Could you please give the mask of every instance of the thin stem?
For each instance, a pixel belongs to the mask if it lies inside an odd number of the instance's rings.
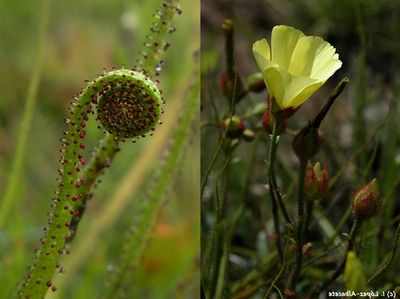
[[[315,128],[319,128],[320,125],[323,120],[338,97],[343,91],[347,84],[348,84],[349,80],[346,76],[339,83],[336,87],[332,94],[329,97],[327,102],[312,122],[313,123],[311,125]]]
[[[399,223],[396,229],[394,236],[393,246],[391,251],[388,257],[384,261],[378,268],[374,274],[368,279],[368,283],[372,282],[374,280],[384,272],[390,266],[393,261],[395,257],[397,252],[398,244],[400,237],[400,223]]]
[[[319,294],[327,288],[340,276],[344,269],[347,259],[347,253],[353,249],[356,236],[361,224],[361,220],[357,218],[355,218],[352,226],[350,231],[348,243],[347,248],[344,254],[342,261],[336,269],[332,274],[322,285],[318,290],[316,294],[318,295]]]
[[[272,203],[272,210],[274,227],[276,235],[276,245],[277,249],[281,262],[283,261],[283,251],[280,232],[280,222],[278,205],[277,200],[275,194],[273,181],[272,177],[274,166],[274,162],[276,158],[277,140],[278,136],[277,131],[277,126],[275,122],[273,125],[273,130],[270,143],[268,157],[268,161],[269,165],[268,169],[268,173],[269,191]]]
[[[70,242],[74,239],[81,219],[86,209],[87,201],[91,198],[89,193],[95,183],[97,178],[101,175],[105,168],[109,167],[119,149],[119,142],[115,140],[113,135],[107,133],[106,136],[100,141],[98,146],[92,155],[92,157],[79,179],[80,186],[77,190],[78,194],[81,194],[81,200],[74,202],[74,210],[78,212],[73,217],[70,224],[71,234],[66,241]]]
[[[331,246],[335,241],[339,234],[342,228],[345,224],[351,215],[352,214],[352,210],[351,203],[343,215],[339,222],[336,226],[334,235],[327,241],[327,246]]]
[[[225,239],[223,243],[222,254],[220,261],[218,275],[218,280],[216,290],[215,298],[217,299],[221,299],[223,298],[225,282],[226,278],[225,279],[226,273],[226,268],[228,261],[229,254],[228,250],[229,246],[226,241]]]
[[[225,160],[221,168],[217,173],[217,182],[220,182],[222,186],[222,192],[218,191],[219,183],[216,184],[215,201],[216,213],[215,236],[212,240],[216,243],[211,245],[213,249],[211,255],[208,272],[210,276],[209,283],[210,281],[210,286],[208,290],[209,298],[216,298],[223,295],[223,293],[225,282],[225,275],[228,262],[228,255],[230,244],[230,236],[229,238],[230,230],[227,222],[225,218],[225,206],[227,193],[226,190],[229,171],[229,166],[233,156],[234,148],[231,148],[225,152]],[[214,157],[208,170],[211,172],[212,167],[222,148],[222,143],[227,132],[224,132],[221,142],[220,147],[214,155]],[[204,185],[202,186],[204,189],[205,182],[203,181]],[[226,228],[228,228],[228,232],[226,232]]]
[[[223,27],[225,35],[225,44],[226,62],[226,66],[228,75],[230,80],[234,80],[233,79],[235,75],[234,65],[235,67],[234,54],[234,28],[232,20],[226,19],[228,20],[225,20],[222,27]]]
[[[271,292],[273,288],[276,284],[276,283],[279,279],[283,273],[286,267],[286,263],[284,262],[281,266],[280,270],[274,278],[269,288],[264,296],[265,299],[268,299]]]
[[[220,264],[216,294],[215,298],[220,299],[224,298],[224,294],[226,278],[226,274],[228,271],[228,264],[232,238],[235,231],[236,225],[241,216],[243,212],[244,205],[240,204],[236,211],[231,219],[227,221],[228,230],[225,237],[223,241],[223,247],[222,256]]]
[[[271,185],[273,190],[274,190],[277,200],[278,204],[284,218],[288,224],[293,225],[293,223],[290,216],[288,212],[285,204],[283,200],[282,196],[280,192],[276,181],[276,177],[274,169],[274,167],[273,166],[271,177]]]
[[[278,295],[280,299],[284,299],[284,297],[279,288],[274,284],[273,287],[276,292]]]
[[[314,207],[314,201],[312,200],[308,200],[306,204],[306,213],[304,229],[304,235],[307,236],[310,225],[311,220]]]
[[[166,34],[175,32],[175,28],[172,24],[172,21],[176,13],[180,14],[181,12],[179,5],[179,0],[164,0],[159,10],[156,14],[157,21],[153,23],[150,29],[150,33],[147,37],[145,44],[146,50],[142,52],[142,59],[138,60],[139,67],[151,76],[156,76],[160,73],[163,63],[161,59],[164,53],[170,46],[169,42],[164,41]]]
[[[203,196],[205,188],[207,184],[209,176],[211,172],[214,167],[217,160],[222,150],[223,146],[223,138],[224,140],[223,136],[220,140],[220,141],[218,144],[217,150],[216,150],[212,159],[207,169],[202,182],[201,185],[201,192],[200,190],[201,197]]]
[[[303,237],[304,231],[303,227],[304,225],[304,186],[307,160],[303,159],[300,161],[300,165],[298,177],[298,194],[297,198],[298,202],[298,214],[297,237],[297,245],[296,264],[293,276],[292,275],[291,288],[294,290],[297,282],[299,278],[301,272],[303,256],[302,249],[303,249],[304,235]]]
[[[260,286],[264,284],[265,278],[267,276],[269,276],[269,272],[276,268],[278,265],[277,253],[274,251],[273,253],[265,257],[259,266],[255,269],[246,274],[242,279],[236,282],[232,285],[231,290],[232,298],[238,299],[249,298],[258,288]]]

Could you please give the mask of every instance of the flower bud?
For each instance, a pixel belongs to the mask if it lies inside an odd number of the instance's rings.
[[[308,125],[301,130],[294,138],[292,145],[293,149],[299,160],[304,161],[311,159],[318,151],[320,146],[321,140],[318,128],[311,126],[313,125]]]
[[[224,72],[219,75],[219,86],[221,90],[224,95],[228,95],[229,93],[230,88],[229,83],[230,85],[229,81],[230,81],[227,73],[225,72]]]
[[[254,131],[250,129],[247,129],[247,128],[243,131],[242,135],[243,139],[248,142],[250,142],[254,140],[256,136]]]
[[[373,180],[356,192],[353,196],[352,209],[355,216],[359,218],[369,218],[373,216],[377,213],[379,206],[379,192],[377,183],[375,177]]]
[[[232,96],[235,96],[235,102],[239,101],[242,97],[243,95],[244,87],[242,81],[237,73],[233,73],[233,78],[231,78],[227,72],[222,72],[219,77],[219,86],[224,96],[226,96],[231,102]]]
[[[304,256],[308,256],[308,257],[312,255],[312,252],[313,246],[311,242],[307,242],[307,243],[303,245],[302,252]]]
[[[232,138],[232,139],[241,137],[242,134],[245,129],[245,126],[243,121],[237,116],[233,116],[225,119],[223,123],[223,127],[226,131],[226,135],[228,138]]]
[[[296,299],[296,294],[293,290],[286,288],[284,291],[285,298],[288,299]]]
[[[309,162],[306,169],[305,184],[304,189],[309,199],[316,200],[320,199],[323,195],[327,193],[328,189],[329,181],[329,176],[328,171],[326,165],[322,168],[319,162],[318,162],[313,165]]]

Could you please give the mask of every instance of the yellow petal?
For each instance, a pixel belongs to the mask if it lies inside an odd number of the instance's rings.
[[[329,79],[342,65],[342,63],[338,58],[338,54],[336,54],[330,58],[319,55],[316,59],[313,70],[312,69],[311,77],[320,79],[321,80],[325,81]]]
[[[291,84],[294,86],[290,86],[289,89],[293,93],[290,95],[285,95],[284,106],[283,108],[287,108],[290,107],[295,108],[301,105],[309,98],[322,86],[324,82],[319,81],[306,78],[308,82],[303,82],[302,85],[298,85],[298,80]],[[292,95],[297,94],[294,96]]]
[[[259,40],[254,43],[252,48],[254,56],[258,66],[261,70],[264,70],[270,63],[271,57],[271,53],[269,45],[266,39],[262,39],[260,40]]]
[[[295,108],[302,104],[321,87],[324,82],[307,77],[301,76],[294,76],[276,65],[267,68],[263,73],[269,93],[274,97],[276,102],[281,109],[285,109],[290,107]]]
[[[283,100],[287,78],[284,72],[280,69],[278,65],[274,64],[273,66],[272,64],[263,70],[263,74],[264,80],[268,90],[268,93],[275,98],[275,100],[280,107],[282,103],[283,105]]]
[[[323,81],[325,81],[341,66],[341,62],[338,58],[338,56],[335,52],[335,48],[321,38],[316,36],[306,36],[301,38],[300,38],[294,50],[289,68],[289,72],[298,76],[306,76]]]
[[[305,35],[302,32],[292,27],[283,25],[278,25],[273,28],[271,41],[272,47],[272,62],[278,64],[282,68],[287,70],[289,66],[294,48],[295,48],[299,39]]]

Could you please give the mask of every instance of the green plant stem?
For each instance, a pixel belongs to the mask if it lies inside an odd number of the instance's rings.
[[[304,235],[307,236],[310,225],[313,212],[314,206],[314,201],[312,200],[307,200],[306,205],[305,211],[306,211],[305,221],[304,228]]]
[[[232,20],[227,19],[229,20],[225,20],[222,27],[224,31],[225,35],[225,43],[226,63],[227,73],[230,80],[233,81],[235,75],[235,71],[234,66],[235,68],[234,49],[234,27],[232,21]]]
[[[335,228],[335,232],[332,237],[331,236],[327,242],[327,245],[328,247],[332,245],[335,241],[339,234],[342,228],[350,217],[351,217],[352,211],[351,203],[350,205],[346,210],[339,222],[336,226]]]
[[[301,159],[300,164],[298,178],[298,192],[297,196],[298,206],[298,213],[297,236],[297,242],[296,263],[291,282],[290,286],[294,290],[299,279],[301,273],[303,256],[303,251],[302,253],[304,238],[304,186],[307,161],[306,159]]]
[[[280,224],[279,211],[275,192],[274,188],[272,176],[274,171],[274,162],[276,158],[277,141],[278,137],[276,123],[274,123],[273,128],[269,149],[268,156],[268,162],[269,164],[268,171],[269,193],[271,198],[272,208],[273,220],[276,237],[276,242],[277,251],[279,255],[281,262],[283,261],[283,249],[281,240],[280,229]]]
[[[225,290],[226,280],[226,274],[228,271],[229,254],[230,252],[232,237],[235,231],[236,225],[242,214],[243,210],[243,205],[240,205],[234,214],[231,221],[228,221],[229,226],[223,241],[222,257],[220,263],[218,277],[218,281],[216,291],[215,299],[221,299],[225,298],[224,294]]]
[[[38,47],[37,58],[29,85],[24,109],[18,134],[14,158],[8,182],[0,202],[0,229],[4,227],[13,205],[17,203],[16,195],[21,185],[21,174],[25,159],[27,142],[37,99],[38,88],[40,84],[45,54],[46,40],[46,32],[48,27],[50,11],[50,0],[43,0],[41,6],[41,15],[38,33]]]
[[[275,169],[274,165],[273,167],[271,177],[271,181],[270,183],[274,192],[280,209],[284,218],[288,224],[293,225],[293,221],[292,221],[282,197],[281,193],[280,193],[276,180]]]
[[[226,154],[225,162],[223,165],[219,175],[222,186],[222,195],[217,197],[218,206],[217,213],[218,235],[217,239],[221,240],[220,245],[216,254],[216,267],[217,271],[215,272],[216,276],[214,281],[215,285],[213,288],[215,291],[213,298],[218,299],[222,299],[224,294],[227,268],[229,256],[231,237],[233,234],[233,225],[237,220],[234,214],[233,218],[226,217],[225,208],[227,192],[227,187],[229,183],[229,168],[233,155],[234,148],[230,148]],[[242,214],[239,210],[236,213]]]
[[[217,269],[218,263],[217,257],[220,249],[220,244],[221,240],[219,239],[218,230],[220,228],[216,225],[212,227],[209,233],[209,238],[207,239],[207,243],[208,247],[206,249],[204,253],[205,258],[202,260],[205,260],[203,267],[207,269],[206,275],[202,275],[204,283],[203,284],[204,290],[206,294],[206,298],[212,298],[215,290],[215,282],[217,279],[218,267]]]
[[[233,284],[232,283],[231,290],[232,298],[239,299],[248,298],[254,294],[260,286],[265,285],[265,277],[269,276],[270,272],[278,266],[279,262],[277,253],[274,251],[268,255],[258,264],[257,268],[249,272],[241,279]]]
[[[229,221],[229,229],[224,239],[223,253],[223,257],[221,263],[219,274],[219,283],[217,286],[217,293],[216,298],[223,298],[223,292],[225,288],[225,276],[228,271],[228,259],[231,248],[231,244],[233,235],[236,229],[237,224],[241,217],[243,213],[246,199],[251,178],[251,172],[255,157],[256,142],[253,143],[253,149],[251,154],[249,166],[246,173],[246,177],[244,181],[243,191],[241,197],[242,201],[241,202],[234,213],[231,221]]]
[[[151,77],[156,76],[161,71],[162,65],[161,60],[165,50],[169,48],[170,44],[166,41],[163,40],[168,33],[173,33],[175,29],[172,24],[172,20],[177,12],[180,13],[179,0],[164,0],[159,10],[156,14],[159,20],[153,23],[149,34],[145,43],[146,50],[142,54],[142,59],[138,60],[139,67]]]
[[[389,268],[393,261],[396,255],[398,247],[398,243],[400,239],[400,223],[399,223],[394,234],[393,243],[392,249],[388,256],[377,269],[372,276],[368,279],[368,283],[370,283],[373,281]]]
[[[346,263],[347,257],[348,252],[352,250],[354,246],[355,239],[361,225],[361,219],[355,218],[352,225],[349,236],[347,247],[345,251],[344,256],[340,264],[339,265],[329,278],[323,283],[316,293],[318,295],[331,285],[342,273],[344,269]]]
[[[217,299],[221,299],[223,298],[226,276],[226,266],[228,262],[229,254],[229,246],[227,240],[227,236],[223,241],[222,251],[222,255],[220,259],[218,275],[218,279],[216,288],[216,292],[214,298]]]
[[[218,144],[217,150],[216,150],[210,163],[206,170],[206,172],[202,181],[201,185],[200,194],[202,198],[206,186],[208,181],[209,176],[211,172],[214,167],[217,160],[222,150],[223,146],[223,138],[222,136]]]
[[[41,246],[35,256],[34,261],[18,291],[20,298],[28,297],[32,299],[42,298],[48,289],[52,287],[52,278],[58,267],[60,257],[68,252],[66,246],[69,240],[74,234],[74,227],[71,228],[71,222],[81,219],[76,214],[83,211],[75,210],[78,206],[77,202],[86,200],[87,192],[93,184],[101,172],[97,170],[92,173],[87,173],[86,181],[87,185],[79,181],[84,144],[83,139],[86,133],[83,129],[85,125],[84,121],[88,119],[93,101],[99,90],[117,80],[127,80],[137,85],[141,82],[142,74],[133,75],[131,71],[121,70],[107,73],[92,81],[73,102],[69,117],[66,121],[68,127],[65,136],[62,141],[63,145],[63,156],[61,160],[62,167],[60,171],[60,183],[49,216],[48,226],[45,230],[44,236],[41,240]],[[95,154],[93,167],[104,167],[105,163],[100,164],[101,160],[111,160],[109,148],[114,149],[114,143],[109,135],[110,145],[102,146]],[[79,190],[85,192],[80,195]],[[77,227],[77,222],[72,224]]]
[[[284,299],[284,297],[279,288],[274,284],[272,285],[274,289],[278,295],[280,299]]]
[[[210,233],[211,237],[209,240],[209,246],[207,250],[206,248],[208,264],[206,264],[207,270],[206,288],[207,298],[216,298],[217,289],[219,284],[222,284],[220,274],[226,272],[223,272],[225,268],[225,263],[223,260],[223,256],[227,253],[226,240],[226,234],[227,222],[224,218],[224,211],[226,191],[225,189],[228,170],[230,162],[232,158],[232,153],[233,149],[231,149],[227,152],[225,152],[225,158],[223,163],[221,169],[217,171],[215,189],[215,197],[214,204],[216,217],[215,219],[215,223]],[[223,144],[225,137],[225,131],[221,138],[220,145],[214,155],[213,159],[203,182],[202,188],[205,188],[207,177],[211,172],[219,155],[222,150]],[[221,193],[219,189],[220,184],[218,182],[222,184],[223,191]]]
[[[286,267],[286,263],[284,262],[283,262],[279,271],[276,275],[271,283],[271,284],[266,293],[264,296],[265,299],[268,299],[271,292],[273,288],[276,284],[276,283],[279,279],[283,273]]]
[[[118,140],[116,140],[112,134],[107,134],[99,143],[90,160],[79,179],[81,183],[77,190],[78,194],[82,194],[82,198],[74,203],[74,210],[79,212],[71,219],[70,228],[72,232],[71,236],[68,238],[67,242],[71,242],[75,237],[80,221],[86,209],[87,202],[91,197],[89,193],[98,178],[106,168],[110,166],[116,154],[120,149]]]

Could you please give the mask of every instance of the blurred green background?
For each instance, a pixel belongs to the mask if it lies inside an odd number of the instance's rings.
[[[59,143],[64,127],[63,120],[70,101],[85,85],[84,80],[94,78],[105,69],[124,66],[134,67],[152,20],[152,16],[162,1],[114,0],[74,0],[70,1],[50,1],[49,21],[44,38],[44,58],[33,119],[30,125],[22,174],[18,181],[18,190],[5,226],[0,229],[0,298],[9,298],[22,278],[33,257],[33,250],[42,234],[42,229],[46,222],[51,199],[56,187],[59,152]],[[190,143],[187,148],[190,155],[185,154],[167,197],[168,201],[159,214],[153,233],[137,273],[136,281],[138,298],[197,298],[199,286],[198,258],[199,254],[198,188],[199,182],[199,144],[197,130],[193,130]],[[39,39],[38,35],[39,25],[43,17],[42,1],[16,1],[0,0],[0,199],[4,193],[13,161],[18,133],[30,82],[38,60]],[[136,200],[144,200],[151,185],[145,181],[159,166],[162,153],[147,166],[149,170],[144,181],[132,195],[129,202],[118,216],[113,218],[97,240],[90,245],[89,255],[79,262],[73,275],[69,276],[67,267],[62,277],[64,287],[56,293],[59,298],[98,298],[104,291],[116,257],[121,253],[123,236],[132,220],[130,205]],[[175,20],[177,31],[169,37],[172,46],[167,53],[166,61],[160,80],[167,104],[165,110],[168,115],[168,102],[175,103],[173,113],[180,114],[176,104],[184,105],[184,96],[192,81],[196,79],[195,72],[197,59],[192,55],[200,46],[199,14],[201,5],[198,1],[182,0],[181,5],[184,13]],[[151,138],[145,138],[134,144],[126,143],[96,189],[94,198],[81,224],[75,244],[82,242],[88,229],[96,223],[96,213],[112,199],[119,190],[129,171],[142,157]],[[93,145],[100,136],[93,121],[89,127],[88,142]],[[167,150],[169,144],[165,143],[159,152]],[[72,245],[71,258],[75,254]]]
[[[337,83],[345,76],[350,77],[350,82],[325,119],[321,130],[324,142],[320,152],[314,160],[327,164],[331,176],[335,181],[326,199],[320,202],[321,216],[315,223],[329,223],[334,230],[341,219],[345,225],[341,227],[341,232],[347,232],[351,224],[350,206],[352,193],[375,176],[379,180],[382,204],[379,215],[364,226],[361,239],[361,258],[365,272],[370,276],[391,250],[394,242],[394,232],[400,220],[400,134],[398,129],[400,125],[400,77],[398,72],[400,65],[400,2],[388,0],[379,1],[369,0],[202,0],[202,23],[202,175],[206,172],[217,150],[221,134],[220,121],[229,114],[229,104],[220,87],[221,74],[226,71],[224,43],[224,33],[221,27],[225,18],[233,19],[235,34],[235,66],[243,81],[251,74],[258,71],[251,50],[252,42],[265,37],[269,41],[272,27],[279,24],[295,26],[307,35],[320,35],[336,48],[343,63],[342,67],[289,121],[289,132],[280,138],[279,158],[277,169],[279,184],[291,211],[295,214],[296,204],[294,195],[298,162],[291,148],[294,132],[305,126],[318,112]],[[243,277],[271,252],[274,243],[265,232],[272,233],[272,213],[266,185],[267,178],[265,162],[268,136],[261,126],[261,114],[255,114],[256,108],[265,105],[265,93],[247,96],[236,107],[236,112],[244,121],[245,126],[256,132],[257,140],[250,144],[241,140],[232,160],[228,181],[226,215],[232,215],[241,201],[245,201],[246,208],[234,234],[227,278],[231,284]],[[203,223],[202,237],[211,231],[215,214],[213,204],[217,182],[224,161],[221,157],[215,165],[202,199]],[[400,284],[400,258],[398,253],[389,270],[370,286],[377,288],[393,288]],[[309,285],[323,279],[331,268],[323,263],[340,261],[340,250],[323,260],[318,267],[305,270]],[[315,225],[309,238],[317,256],[321,251],[317,248],[325,248],[327,235],[321,227]],[[274,277],[275,272],[265,274],[265,280]],[[252,298],[264,298],[261,291]]]

